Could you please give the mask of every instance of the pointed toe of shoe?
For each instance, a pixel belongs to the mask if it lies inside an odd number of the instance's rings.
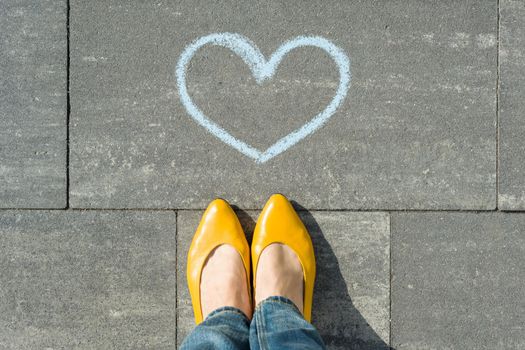
[[[210,253],[216,248],[221,245],[226,244],[233,246],[239,253],[242,259],[247,275],[247,281],[250,281],[250,249],[246,240],[245,235],[238,219],[234,211],[226,201],[222,199],[214,199],[208,206],[202,217],[194,236],[188,252],[187,263],[187,278],[188,286],[194,310],[195,320],[197,324],[201,323],[203,320],[202,310],[200,300],[200,280],[203,268]]]

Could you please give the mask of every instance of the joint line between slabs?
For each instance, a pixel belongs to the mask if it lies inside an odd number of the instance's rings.
[[[495,178],[496,182],[496,192],[495,196],[496,200],[496,209],[500,208],[499,207],[499,184],[500,176],[499,178],[500,164],[500,115],[499,106],[500,84],[500,64],[499,60],[500,52],[500,0],[497,0],[497,16],[496,31],[497,35],[496,48],[497,52],[496,53],[496,106],[496,174]]]
[[[388,342],[390,347],[392,348],[393,344],[392,343],[392,279],[393,275],[392,260],[392,216],[390,212],[388,212],[389,224],[389,333],[389,337]]]
[[[311,208],[306,208],[304,209],[296,209],[296,211],[301,212],[309,211],[311,212],[356,213],[360,212],[379,213],[465,213],[521,213],[525,213],[525,209],[510,210],[492,209],[333,209]],[[207,208],[83,208],[79,207],[71,208],[56,208],[58,207],[50,208],[9,207],[7,208],[0,208],[0,212],[5,211],[83,211],[132,211],[139,212],[144,211],[149,212],[164,212],[168,211],[183,212],[202,212]],[[262,207],[260,208],[239,208],[240,210],[247,211],[261,211]]]
[[[178,240],[179,222],[178,211],[174,209],[175,217],[175,345],[177,345],[178,339],[178,320],[179,312],[178,289],[178,279],[179,275],[178,266],[178,252],[179,238]]]
[[[66,205],[65,209],[70,209],[70,115],[71,111],[70,98],[70,0],[66,0],[66,5],[66,50],[67,54],[66,63]]]

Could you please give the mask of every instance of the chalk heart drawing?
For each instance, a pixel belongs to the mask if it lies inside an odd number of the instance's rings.
[[[300,36],[288,41],[283,44],[266,60],[264,56],[254,43],[242,35],[234,33],[215,33],[199,38],[186,47],[179,59],[175,72],[181,101],[189,114],[195,121],[216,137],[245,155],[252,158],[258,163],[264,163],[288,149],[317,130],[327,122],[341,104],[345,97],[351,82],[350,61],[344,51],[323,37],[313,36]],[[187,91],[186,76],[186,71],[189,63],[196,52],[205,45],[216,45],[230,49],[243,59],[250,69],[257,83],[260,84],[273,77],[277,67],[285,55],[292,50],[300,47],[309,46],[317,47],[325,51],[336,63],[339,71],[339,84],[334,97],[325,109],[308,122],[277,141],[263,152],[232,135],[205,115],[193,102]]]

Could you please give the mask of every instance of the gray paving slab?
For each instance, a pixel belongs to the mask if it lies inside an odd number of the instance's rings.
[[[525,74],[525,28],[523,21],[525,14],[525,4],[521,1],[501,0],[500,5],[500,34],[499,57],[500,72],[499,103],[500,146],[499,157],[499,208],[506,210],[525,210],[525,83],[523,78]]]
[[[315,246],[318,270],[314,300],[313,322],[320,332],[329,349],[387,349],[389,344],[390,310],[389,279],[390,265],[389,248],[389,217],[386,213],[302,212],[301,216],[311,235]],[[191,302],[185,280],[186,255],[191,239],[200,219],[201,211],[181,211],[178,216],[178,305],[177,337],[179,344],[194,326]],[[247,236],[251,237],[258,212],[238,212]]]
[[[0,126],[0,208],[62,208],[66,206],[66,82],[67,41],[66,24],[67,6],[65,0],[52,1],[6,0],[0,3]]]
[[[0,349],[175,349],[175,242],[176,220],[175,213],[169,212],[19,211],[2,211],[0,215]]]
[[[175,2],[71,1],[71,202],[74,207],[136,207],[204,208],[211,197],[220,196],[234,200],[244,208],[260,209],[268,195],[279,190],[297,199],[308,208],[359,208],[492,209],[496,207],[496,111],[497,1],[445,2],[320,1],[296,2],[267,1],[247,2],[229,1],[217,3],[189,0]],[[343,103],[323,128],[262,165],[218,140],[189,117],[179,98],[174,69],[183,50],[197,38],[216,32],[236,32],[252,40],[267,57],[286,41],[300,35],[322,36],[341,48],[351,58],[352,85]],[[226,48],[211,46],[200,49],[191,60],[186,76],[189,95],[202,112],[237,138],[262,151],[322,111],[333,97],[339,83],[337,66],[321,48],[303,47],[286,54],[274,77],[259,87],[244,61]]]
[[[525,349],[524,331],[525,319],[525,233],[525,214],[490,213],[393,213],[391,218],[392,280],[392,344],[395,349]]]

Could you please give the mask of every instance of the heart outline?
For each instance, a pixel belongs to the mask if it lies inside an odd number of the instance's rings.
[[[351,76],[349,59],[343,50],[325,38],[317,36],[299,36],[283,43],[267,60],[255,44],[247,38],[239,34],[226,32],[224,33],[215,33],[198,38],[185,48],[178,61],[175,72],[181,102],[192,119],[220,140],[245,155],[254,159],[256,163],[264,163],[293,146],[322,127],[334,114],[344,99],[350,86]],[[339,68],[339,84],[333,99],[323,110],[302,126],[286,135],[262,152],[254,147],[238,139],[209,118],[194,104],[187,91],[186,78],[187,67],[196,52],[202,47],[208,44],[225,47],[237,54],[249,67],[258,85],[273,77],[279,64],[286,54],[292,50],[300,47],[309,46],[317,47],[323,50],[329,55]]]

